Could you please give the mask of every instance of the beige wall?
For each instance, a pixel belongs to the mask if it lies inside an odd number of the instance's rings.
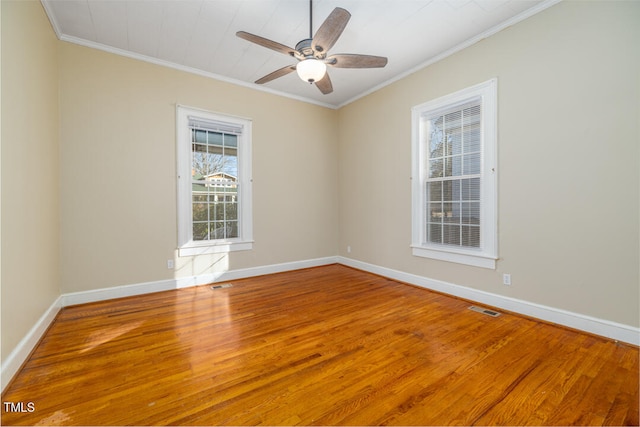
[[[634,326],[639,326],[639,238],[640,54],[640,2],[583,2],[571,1],[562,3],[339,110],[340,209],[339,254],[376,265]],[[498,77],[499,223],[499,260],[495,271],[415,257],[410,252],[410,140],[410,108],[416,105],[494,77]],[[502,273],[512,273],[512,287],[502,286]],[[345,253],[349,244],[353,252]]]
[[[337,140],[336,111],[123,57],[67,43],[60,43],[61,170],[61,261],[63,293],[213,273],[220,271],[332,256],[337,253]],[[167,270],[167,260],[176,257],[176,165],[175,126],[176,104],[253,119],[254,250],[229,254],[182,258],[176,259],[176,271]]]
[[[57,49],[58,43],[40,2],[1,1],[1,71],[2,75],[1,188],[1,283],[2,361],[8,355],[59,295],[59,198],[58,161],[59,127]]]

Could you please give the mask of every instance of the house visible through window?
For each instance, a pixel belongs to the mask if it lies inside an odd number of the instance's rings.
[[[413,108],[413,231],[412,244],[414,255],[490,268],[494,268],[497,249],[495,155],[496,84],[494,80]]]
[[[251,135],[251,124],[248,120],[224,116],[184,107],[178,107],[178,147],[179,225],[180,255],[187,255],[245,249],[251,248],[251,181],[250,177]]]

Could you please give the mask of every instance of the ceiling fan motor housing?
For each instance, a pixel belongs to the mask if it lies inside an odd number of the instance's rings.
[[[324,59],[327,55],[320,52],[316,52],[312,47],[312,39],[304,39],[297,43],[295,49],[305,58],[309,58]]]

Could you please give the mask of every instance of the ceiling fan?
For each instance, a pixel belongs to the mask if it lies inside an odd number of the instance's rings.
[[[295,64],[286,66],[270,73],[254,82],[263,84],[296,71],[301,79],[317,86],[324,95],[333,92],[333,86],[327,71],[327,65],[339,68],[381,68],[387,64],[387,58],[378,56],[354,54],[338,54],[327,56],[329,51],[334,45],[344,30],[351,16],[348,11],[337,6],[325,20],[314,35],[312,34],[313,8],[312,0],[310,0],[310,23],[309,38],[301,40],[294,49],[274,41],[243,31],[237,31],[236,36],[259,45],[296,58],[299,62]]]

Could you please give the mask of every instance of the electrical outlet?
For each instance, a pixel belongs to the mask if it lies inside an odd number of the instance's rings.
[[[511,284],[511,275],[509,274],[503,274],[503,284],[507,286],[510,286]]]
[[[347,246],[347,253],[351,253],[351,246]]]
[[[174,260],[170,259],[168,260],[167,261],[167,269],[174,269]]]

